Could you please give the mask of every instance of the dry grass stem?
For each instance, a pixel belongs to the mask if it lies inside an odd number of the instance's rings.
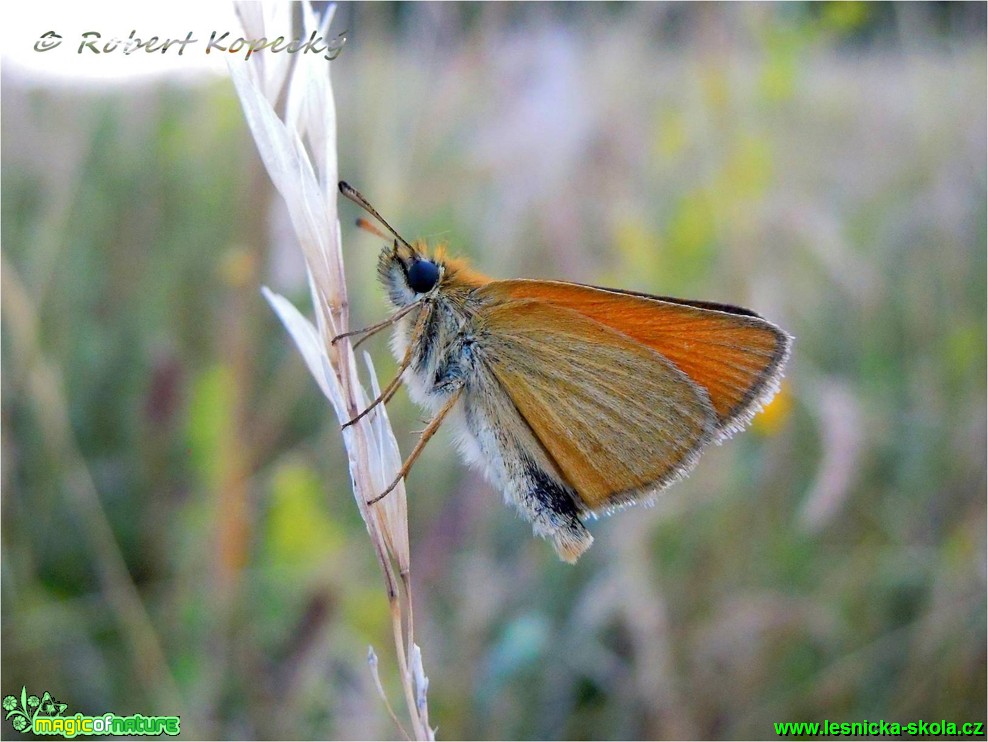
[[[366,359],[373,395],[369,396],[360,383],[355,356],[349,337],[332,344],[332,339],[348,330],[348,305],[336,205],[337,191],[336,122],[329,63],[318,55],[294,55],[287,65],[288,55],[265,54],[253,56],[250,63],[231,62],[231,74],[258,150],[274,184],[284,200],[304,254],[315,315],[314,325],[284,298],[264,288],[263,293],[285,325],[341,424],[357,416],[380,391],[370,359]],[[366,504],[389,484],[402,465],[399,450],[383,404],[343,432],[355,499],[385,577],[401,679],[415,739],[431,739],[420,655],[412,634],[409,545],[404,484],[400,483],[390,495],[372,506]],[[273,37],[291,27],[291,4],[244,4],[237,7],[248,38]],[[327,39],[333,9],[320,21],[307,3],[302,4],[304,38],[314,30]],[[275,112],[275,102],[285,99],[283,116]]]

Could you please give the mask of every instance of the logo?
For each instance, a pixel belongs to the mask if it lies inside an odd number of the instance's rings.
[[[2,705],[5,715],[16,731],[33,733],[42,736],[58,736],[73,738],[79,735],[152,736],[164,735],[175,736],[180,733],[180,716],[145,716],[140,714],[121,716],[111,713],[106,713],[96,716],[89,716],[79,713],[69,716],[63,716],[68,706],[54,699],[47,690],[41,697],[28,694],[23,686],[19,698],[9,694],[3,698]]]

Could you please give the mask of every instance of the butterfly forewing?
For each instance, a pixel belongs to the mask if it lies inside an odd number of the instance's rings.
[[[659,353],[706,391],[717,415],[718,437],[725,437],[744,426],[761,403],[767,402],[776,389],[789,346],[789,337],[773,325],[750,311],[723,305],[709,305],[555,281],[511,280],[491,283],[487,290],[505,299],[530,299],[569,309],[619,332]]]

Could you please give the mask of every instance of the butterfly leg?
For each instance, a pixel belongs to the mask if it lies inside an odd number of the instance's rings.
[[[344,429],[356,423],[374,409],[378,404],[387,403],[400,386],[403,373],[411,363],[413,352],[423,331],[429,315],[429,311],[422,311],[418,317],[404,356],[400,364],[396,375],[377,398],[361,412],[340,427]],[[395,321],[410,310],[406,308],[386,322],[390,324]],[[419,305],[413,303],[410,307]]]
[[[344,338],[360,335],[365,335],[357,344],[371,337],[378,332],[386,328],[409,313],[415,308],[419,306],[421,302],[416,302],[409,305],[382,321],[361,329],[349,331],[335,336],[331,340],[331,344],[335,344],[340,340]]]
[[[341,430],[351,426],[367,415],[370,412],[379,404],[385,404],[389,401],[400,386],[402,382],[402,375],[410,363],[411,347],[403,362],[399,367],[397,374],[376,399],[366,408],[353,418],[342,425]]]
[[[389,494],[407,474],[425,446],[438,429],[446,416],[458,400],[462,392],[462,386],[455,390],[429,424],[423,431],[417,443],[392,482],[383,492],[367,502],[370,506],[379,501]]]

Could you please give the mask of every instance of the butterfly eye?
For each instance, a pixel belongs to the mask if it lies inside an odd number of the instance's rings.
[[[439,269],[436,263],[429,260],[415,260],[408,269],[407,274],[409,287],[417,293],[426,293],[432,289],[437,283],[439,279]]]

